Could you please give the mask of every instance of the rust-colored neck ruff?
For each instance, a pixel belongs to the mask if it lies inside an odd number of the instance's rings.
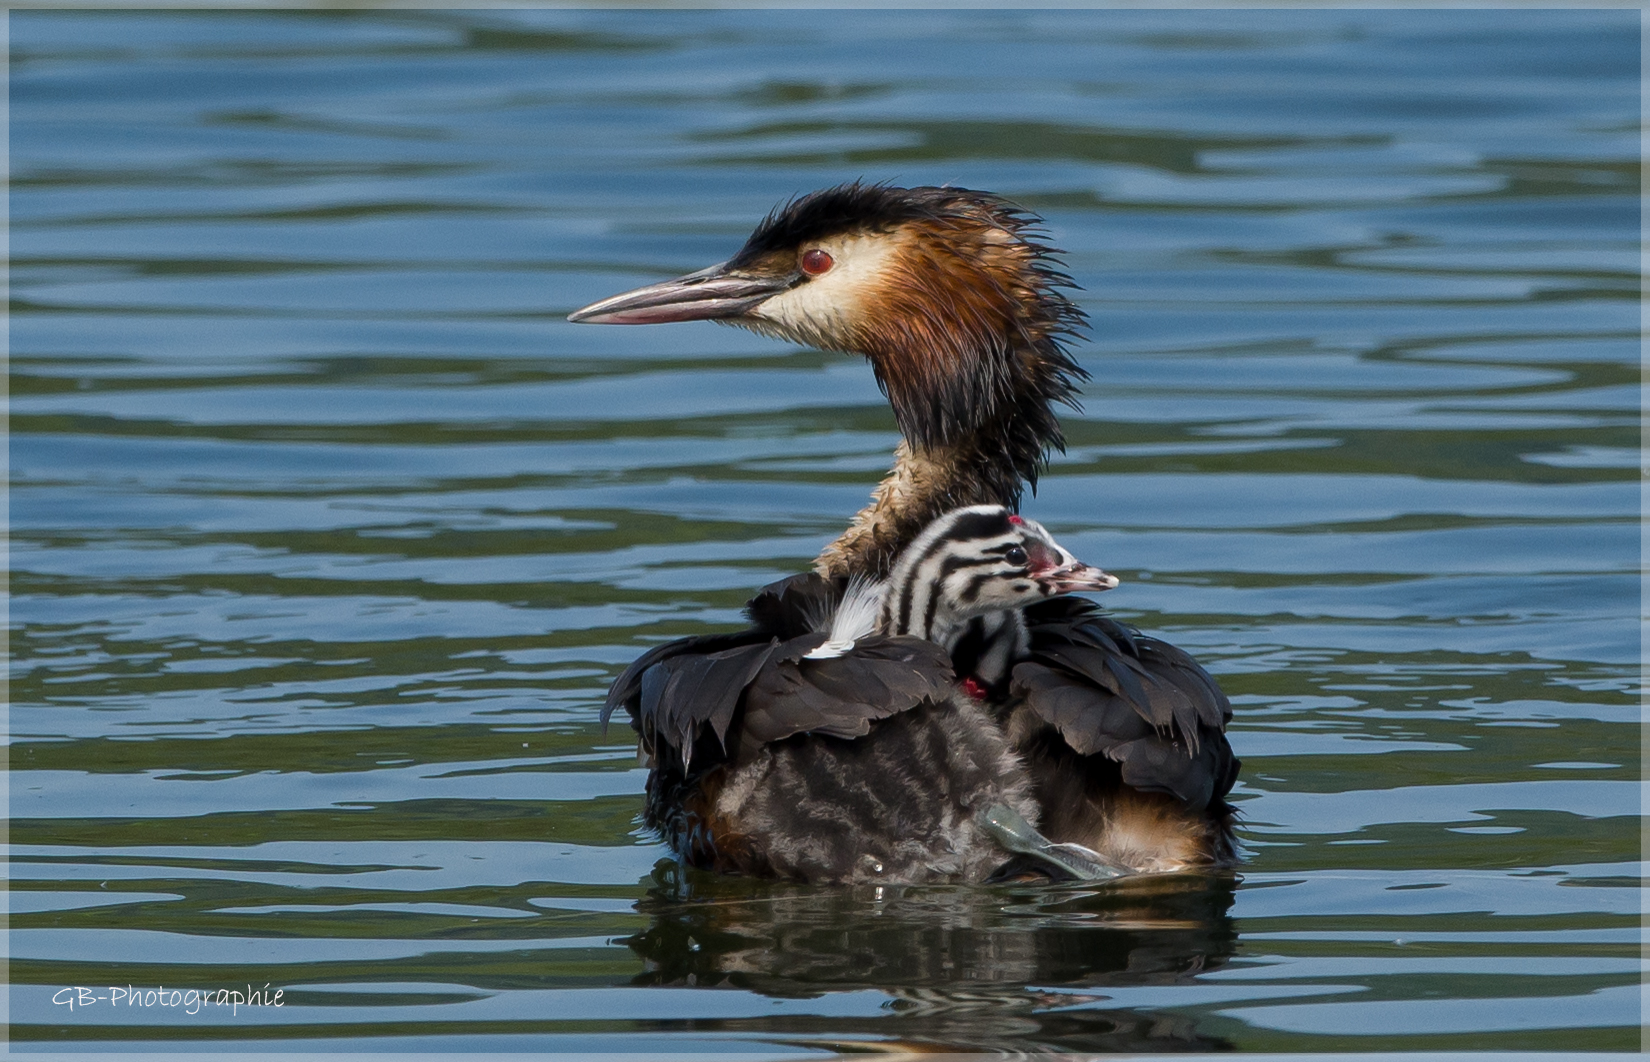
[[[815,563],[821,574],[886,576],[893,557],[927,524],[950,508],[987,502],[1017,508],[1025,486],[1034,487],[1051,451],[1064,448],[1054,404],[1072,404],[1076,383],[1087,376],[1065,352],[1061,339],[1083,326],[1083,313],[1057,290],[1071,283],[1056,267],[1053,250],[1030,236],[1037,219],[993,196],[954,189],[914,189],[933,196],[927,216],[902,224],[890,235],[892,252],[871,294],[855,307],[844,348],[866,354],[889,399],[903,437],[894,468],[844,535],[827,547]]]

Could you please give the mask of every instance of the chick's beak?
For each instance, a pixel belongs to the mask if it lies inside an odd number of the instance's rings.
[[[618,294],[583,307],[568,316],[569,322],[607,324],[645,324],[726,318],[739,316],[774,295],[791,287],[800,278],[796,276],[759,276],[733,270],[727,261],[680,277]]]
[[[1120,582],[1118,578],[1100,569],[1079,562],[1053,569],[1045,576],[1060,593],[1087,592],[1098,592],[1115,588]]]

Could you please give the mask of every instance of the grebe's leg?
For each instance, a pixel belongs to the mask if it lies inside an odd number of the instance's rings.
[[[977,823],[1007,850],[1028,857],[1041,869],[1056,871],[1059,878],[1069,877],[1079,881],[1105,881],[1131,873],[1131,869],[1115,862],[1093,850],[1078,844],[1052,842],[1028,822],[1022,815],[1004,804],[993,804],[981,810],[976,816]]]

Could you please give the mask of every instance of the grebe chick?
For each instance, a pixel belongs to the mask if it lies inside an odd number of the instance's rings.
[[[902,438],[891,471],[850,525],[816,560],[821,586],[760,594],[752,604],[785,612],[783,601],[853,577],[886,579],[899,555],[938,516],[959,506],[994,504],[1014,509],[1063,441],[1054,406],[1071,404],[1084,373],[1063,346],[1085,323],[1084,315],[1060,290],[1072,285],[1038,232],[1039,219],[992,193],[949,187],[902,188],[855,183],[811,193],[770,213],[733,257],[709,268],[601,300],[569,315],[574,322],[626,324],[712,319],[811,346],[864,355],[889,399]],[[1187,653],[1099,614],[1091,603],[1066,596],[1029,606],[1022,625],[979,622],[954,644],[957,671],[979,682],[1035,783],[1044,830],[1052,839],[1093,848],[1139,869],[1166,870],[1233,861],[1231,792],[1240,766],[1224,734],[1232,706],[1210,676]],[[809,702],[799,700],[789,708],[804,729]]]
[[[643,752],[651,765],[646,819],[690,865],[813,882],[980,882],[1016,853],[1012,823],[1035,823],[1039,812],[1022,765],[983,702],[957,685],[944,643],[977,619],[1074,591],[1110,589],[1118,580],[1071,557],[1038,525],[999,506],[975,506],[947,513],[925,530],[900,557],[887,583],[855,582],[826,615],[823,581],[807,576],[765,591],[749,606],[756,628],[718,641],[687,639],[651,650],[615,683],[602,719],[622,704],[640,733]],[[812,628],[781,640],[787,622],[793,628],[812,611]]]

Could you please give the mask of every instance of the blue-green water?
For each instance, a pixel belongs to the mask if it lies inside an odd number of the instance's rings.
[[[803,1057],[858,1047],[1107,1050],[1636,1049],[1640,1014],[1638,604],[1638,15],[1630,12],[571,12],[13,13],[11,29],[11,1034],[17,1045],[617,1050]],[[1125,582],[1104,603],[1198,654],[1233,696],[1246,862],[1235,878],[1184,876],[1085,890],[813,889],[676,875],[637,825],[642,781],[627,732],[600,733],[596,708],[616,671],[655,639],[727,627],[751,588],[806,566],[887,468],[894,424],[864,363],[707,325],[597,329],[561,319],[587,300],[726,258],[765,210],[793,194],[856,177],[991,188],[1044,213],[1094,325],[1076,353],[1092,375],[1069,445],[1026,510]],[[110,1002],[110,989],[201,991],[250,986],[282,1004],[235,1008]]]

